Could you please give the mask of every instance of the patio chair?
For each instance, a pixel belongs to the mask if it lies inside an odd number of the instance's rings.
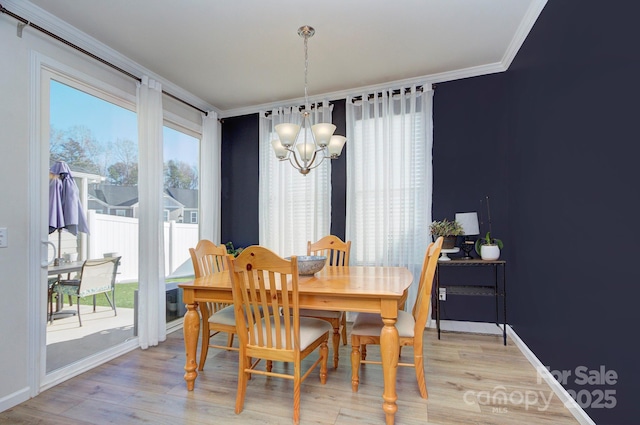
[[[421,397],[426,399],[428,395],[425,382],[423,356],[423,339],[430,303],[432,286],[435,272],[443,241],[443,237],[438,237],[436,241],[428,246],[422,268],[418,289],[417,297],[411,314],[399,309],[396,325],[399,335],[399,346],[413,346],[413,363],[398,362],[398,366],[405,366],[414,367]],[[380,314],[368,313],[359,313],[352,328],[351,335],[352,352],[351,356],[352,368],[352,391],[357,393],[359,384],[359,372],[360,364],[372,363],[381,365],[381,361],[367,361],[364,349],[360,354],[360,349],[368,344],[380,345],[380,335],[383,325]]]
[[[199,303],[202,316],[202,341],[199,365],[198,370],[202,371],[204,367],[208,353],[208,347],[237,351],[238,348],[233,347],[233,340],[236,333],[236,321],[233,306],[230,304],[218,302]],[[194,270],[194,274],[196,278],[209,275],[215,273],[226,271],[227,264],[225,258],[228,254],[225,245],[216,246],[214,243],[208,240],[200,240],[195,248],[190,248],[189,250]],[[221,332],[225,332],[228,334],[226,346],[211,344],[210,338]]]
[[[111,258],[86,260],[83,265],[79,279],[67,280],[60,280],[53,285],[53,292],[59,297],[66,295],[76,298],[77,314],[80,326],[82,326],[80,311],[80,298],[89,296],[93,296],[93,311],[96,312],[96,295],[103,293],[117,317],[115,295],[115,279],[119,262],[122,257],[109,257]]]
[[[325,267],[349,266],[349,260],[351,241],[344,242],[336,236],[332,235],[328,235],[313,244],[308,240],[307,255],[322,255],[327,257],[327,259]],[[321,319],[330,323],[333,328],[333,335],[332,339],[334,355],[334,368],[338,368],[339,356],[339,345],[341,335],[343,344],[347,344],[346,312],[340,311],[329,311],[306,309],[300,309],[300,317],[311,317]]]
[[[248,381],[253,374],[293,380],[293,422],[298,425],[300,418],[300,396],[301,384],[320,363],[320,384],[326,384],[328,350],[327,346],[328,336],[332,329],[327,321],[299,316],[298,269],[297,259],[294,255],[290,260],[285,260],[266,248],[258,246],[247,247],[237,258],[228,257],[235,311],[238,322],[238,334],[240,342],[240,350],[235,414],[239,414],[243,409]],[[320,357],[303,373],[302,362],[306,357],[315,351],[319,347]],[[292,370],[285,366],[284,371],[290,370],[290,374],[272,371],[273,361],[293,363]],[[261,315],[266,310],[281,311],[280,315]],[[255,369],[262,359],[266,361],[266,370]]]

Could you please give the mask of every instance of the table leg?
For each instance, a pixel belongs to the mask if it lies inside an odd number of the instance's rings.
[[[399,336],[395,324],[397,320],[397,306],[385,308],[383,305],[382,318],[384,325],[381,331],[380,344],[384,383],[383,404],[383,409],[386,415],[386,425],[393,425],[397,406],[396,380],[399,351]]]
[[[199,304],[195,302],[192,304],[186,304],[187,311],[184,317],[183,328],[186,354],[185,373],[184,378],[187,384],[187,390],[191,392],[194,388],[195,380],[197,376],[196,367],[197,369],[196,355],[198,339],[199,335],[200,319],[197,309]]]

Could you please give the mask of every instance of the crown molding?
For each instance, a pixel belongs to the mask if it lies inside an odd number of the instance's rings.
[[[359,87],[351,89],[310,96],[308,101],[311,103],[323,101],[333,101],[346,98],[349,96],[358,96],[364,93],[369,93],[387,89],[397,89],[413,85],[433,84],[495,73],[504,72],[506,69],[502,62],[495,63],[440,73],[399,80],[391,81],[384,83]],[[265,110],[269,110],[280,107],[302,105],[305,101],[304,97],[298,98],[227,110],[223,111],[219,114],[219,118],[226,118],[256,113]]]
[[[547,2],[547,0],[536,0],[531,3],[529,8],[522,19],[518,28],[501,61],[506,70],[509,68],[516,55],[523,44],[541,13]]]

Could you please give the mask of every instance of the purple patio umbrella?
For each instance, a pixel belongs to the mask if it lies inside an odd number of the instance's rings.
[[[61,246],[61,233],[64,228],[75,236],[78,232],[89,233],[85,215],[79,197],[79,190],[72,176],[69,166],[64,161],[57,161],[50,169],[49,198],[49,234],[58,231],[58,256],[55,263],[59,263],[60,250]]]

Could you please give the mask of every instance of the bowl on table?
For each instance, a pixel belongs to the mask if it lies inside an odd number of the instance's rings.
[[[320,271],[325,266],[326,260],[326,256],[297,256],[298,266],[298,271],[299,275],[304,276],[309,276],[314,274]]]

